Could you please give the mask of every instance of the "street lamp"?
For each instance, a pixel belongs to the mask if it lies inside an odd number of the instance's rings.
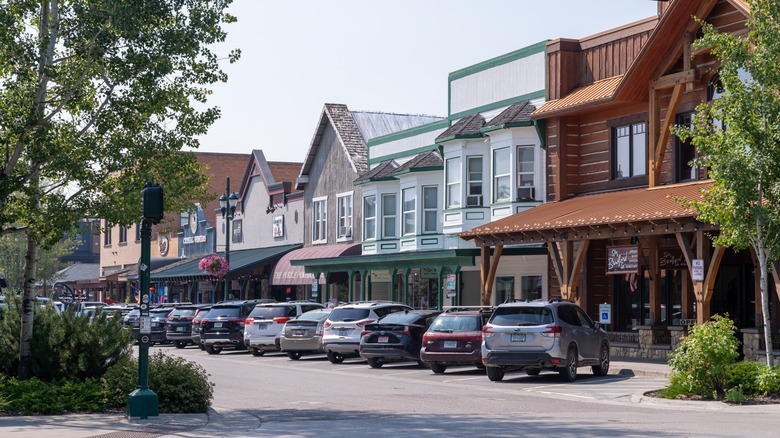
[[[231,237],[230,226],[230,222],[234,216],[237,203],[239,198],[237,192],[230,192],[230,177],[226,176],[226,189],[219,199],[221,214],[225,221],[225,232],[226,238],[225,253],[225,257],[228,267],[230,266],[230,241]],[[224,299],[227,300],[230,292],[229,274],[226,274],[224,280]]]

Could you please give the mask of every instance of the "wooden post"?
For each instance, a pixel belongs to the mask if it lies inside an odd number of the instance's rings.
[[[660,256],[660,240],[659,236],[651,236],[649,239],[649,247],[650,257],[649,267],[651,279],[650,282],[649,301],[650,307],[650,318],[651,326],[660,323],[661,318],[661,294],[662,296],[661,285]]]

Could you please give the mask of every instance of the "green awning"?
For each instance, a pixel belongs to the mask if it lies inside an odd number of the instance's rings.
[[[297,244],[274,247],[234,250],[230,251],[230,264],[229,277],[251,269],[257,266],[275,262],[285,254],[298,248],[302,245]],[[199,261],[206,256],[199,256],[190,258],[181,261],[153,271],[150,276],[152,281],[197,281],[214,279],[198,268]],[[216,253],[224,258],[224,252]]]

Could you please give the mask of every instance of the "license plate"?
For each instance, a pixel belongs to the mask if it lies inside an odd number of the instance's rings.
[[[176,330],[177,331],[181,332],[185,331],[185,327],[177,327]]]
[[[213,327],[216,328],[222,328],[223,324],[224,323],[219,322],[215,322],[217,323],[214,323]]]
[[[304,336],[305,334],[305,330],[301,329],[295,329],[297,330],[293,330],[293,335],[296,336]]]
[[[255,323],[257,329],[263,330],[267,328],[267,323]]]
[[[378,336],[378,342],[381,343],[388,343],[389,341],[389,336]]]
[[[453,349],[457,348],[457,341],[444,341],[444,343],[443,347],[447,349]]]
[[[339,329],[338,331],[338,335],[341,336],[345,336],[349,333],[349,329]]]
[[[526,334],[522,333],[520,334],[516,333],[512,333],[514,334],[511,334],[511,342],[525,342],[526,340]]]

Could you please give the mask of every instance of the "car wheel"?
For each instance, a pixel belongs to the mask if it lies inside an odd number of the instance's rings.
[[[535,376],[539,375],[541,370],[537,368],[529,368],[525,370],[527,375],[534,376]]]
[[[207,345],[205,345],[205,350],[206,350],[208,354],[214,354],[212,355],[220,354],[222,350],[222,347],[218,347]]]
[[[260,349],[254,348],[250,348],[250,351],[252,355],[256,357],[263,356],[265,352],[265,351]]]
[[[303,353],[297,352],[293,352],[291,351],[286,353],[289,359],[294,360],[298,360],[301,358],[302,354]]]
[[[594,375],[601,376],[605,376],[608,374],[610,362],[609,349],[606,345],[602,345],[600,350],[599,357],[599,364],[592,366],[592,371]]]
[[[333,352],[327,352],[327,357],[330,362],[334,364],[339,364],[343,362],[345,358],[341,355]]]
[[[443,374],[445,371],[447,367],[446,365],[439,363],[431,363],[431,370],[432,370],[434,374]]]
[[[480,370],[484,370],[486,367],[483,363],[479,362],[475,364],[476,368]]]
[[[429,368],[429,365],[425,362],[421,360],[418,360],[417,363],[419,368],[423,368],[424,369]]]
[[[565,367],[560,369],[559,373],[562,379],[567,382],[572,382],[576,380],[577,372],[577,353],[576,348],[570,347],[568,351],[566,360]]]
[[[186,341],[175,341],[175,347],[179,349],[182,349],[186,347],[187,343]]]
[[[382,360],[377,358],[369,358],[367,359],[368,365],[372,368],[381,368],[383,364]]]
[[[505,372],[503,368],[499,367],[486,367],[486,372],[488,377],[490,381],[500,381],[503,379]]]

